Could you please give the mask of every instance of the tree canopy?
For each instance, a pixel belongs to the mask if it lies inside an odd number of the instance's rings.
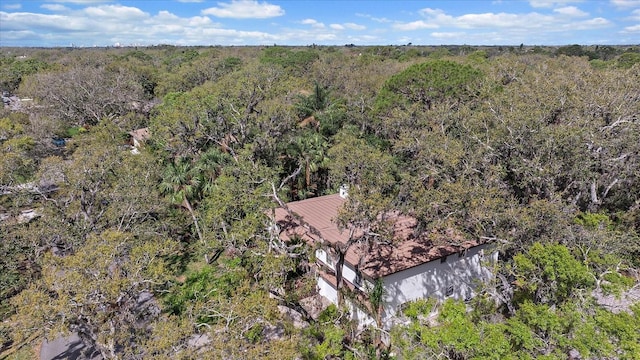
[[[640,48],[573,45],[559,48],[543,47],[398,46],[356,47],[157,47],[92,49],[25,49],[22,59],[0,48],[0,88],[16,95],[0,113],[0,339],[2,351],[23,353],[38,341],[73,332],[106,359],[183,358],[363,359],[368,358],[424,359],[537,358],[639,358],[640,304],[631,297],[640,280]],[[316,290],[315,249],[300,239],[284,242],[273,223],[274,209],[283,203],[337,192],[346,185],[350,196],[335,221],[340,227],[364,229],[370,241],[385,241],[384,212],[394,211],[417,219],[417,230],[441,239],[453,237],[490,242],[501,257],[489,282],[478,285],[476,297],[467,303],[426,299],[403,305],[403,322],[389,329],[361,328],[349,320],[348,308],[332,305],[317,314],[306,310]],[[132,152],[131,131],[145,127],[151,136]],[[381,287],[369,299],[379,306]],[[339,248],[336,253],[343,262],[347,249]]]

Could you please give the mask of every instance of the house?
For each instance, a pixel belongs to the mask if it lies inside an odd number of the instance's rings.
[[[351,308],[351,315],[362,327],[374,323],[387,330],[399,319],[396,315],[405,303],[418,299],[432,297],[443,300],[449,297],[466,300],[474,296],[474,289],[479,281],[489,279],[492,275],[486,264],[497,259],[497,252],[492,252],[490,245],[478,240],[469,240],[450,234],[445,237],[434,233],[417,231],[418,221],[414,218],[393,211],[385,215],[391,225],[392,238],[369,245],[357,241],[347,248],[342,268],[342,289],[348,289],[352,296],[344,303]],[[349,240],[349,230],[340,230],[334,222],[342,205],[347,201],[346,190],[340,193],[287,203],[288,210],[279,207],[275,212],[275,219],[282,241],[298,237],[311,244],[326,244],[317,247],[316,254],[318,273],[318,293],[334,303],[338,303],[338,284],[336,268],[339,255],[331,245],[344,244]],[[383,288],[382,304],[377,309],[373,309],[367,297],[377,284]]]
[[[138,154],[140,148],[145,141],[150,138],[150,133],[148,128],[139,128],[141,129],[134,130],[128,133],[131,137],[130,144],[132,148],[131,152],[134,154]]]

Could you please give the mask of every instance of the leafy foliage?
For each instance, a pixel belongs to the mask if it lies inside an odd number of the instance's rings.
[[[394,46],[362,47],[279,47],[187,48],[162,45],[148,48],[70,49],[24,49],[27,58],[0,57],[0,84],[35,100],[36,106],[23,108],[24,114],[7,110],[0,113],[0,220],[34,208],[39,216],[22,224],[1,220],[0,289],[5,345],[15,333],[27,334],[33,329],[83,331],[85,342],[99,346],[105,357],[148,358],[385,358],[378,329],[357,330],[344,309],[330,307],[314,321],[300,304],[314,289],[313,258],[304,241],[284,243],[273,229],[274,198],[297,200],[335,192],[342,185],[349,186],[349,199],[336,220],[344,228],[357,226],[369,234],[368,241],[385,241],[391,229],[380,214],[393,210],[417,218],[418,228],[446,241],[452,237],[494,241],[499,244],[503,266],[496,268],[496,278],[469,304],[425,300],[406,305],[408,325],[391,328],[391,351],[398,358],[549,358],[565,358],[571,350],[586,358],[638,358],[638,305],[615,314],[599,306],[593,294],[624,296],[636,284],[640,255],[640,128],[640,86],[637,47],[585,46],[549,47]],[[152,136],[136,156],[125,143],[127,132],[147,125]],[[152,293],[153,313],[138,311],[136,295]],[[383,302],[384,290],[377,286],[370,297],[375,307]],[[54,147],[51,138],[70,137],[64,146]],[[292,310],[301,312],[296,323],[287,318]]]
[[[624,358],[633,358],[637,355],[638,323],[633,321],[638,315],[636,308],[629,312],[613,313],[594,304],[592,298],[581,293],[581,288],[565,288],[568,294],[564,299],[556,297],[554,302],[540,302],[537,293],[520,293],[518,307],[513,316],[506,318],[492,316],[476,319],[464,303],[448,300],[435,306],[421,300],[409,304],[404,313],[412,320],[408,325],[395,328],[392,333],[394,349],[402,359],[435,358],[452,358],[475,359],[499,357],[512,359],[531,358],[543,358],[564,359],[569,351],[576,351],[585,358],[617,356]],[[568,262],[568,266],[581,265],[560,246],[534,244],[528,252],[514,257],[514,263],[546,263],[550,266],[559,266],[549,258],[556,257]],[[563,267],[557,271],[547,268],[546,272],[556,272],[555,280],[548,279],[549,284],[570,281],[583,274],[592,279],[592,275],[584,265],[576,271]],[[614,325],[619,321],[625,321],[625,325]],[[519,278],[517,282],[529,281]]]
[[[274,46],[265,48],[261,54],[260,61],[267,64],[276,64],[295,72],[304,72],[319,56],[317,52],[309,50],[292,50],[285,47]]]
[[[570,296],[580,290],[589,290],[594,284],[593,278],[586,266],[574,258],[566,247],[561,245],[543,245],[535,242],[528,250],[526,254],[519,254],[514,257],[514,271],[519,291],[523,291],[522,297],[532,300],[537,303],[550,303],[554,304],[566,302]]]
[[[172,252],[174,248],[172,241],[163,239],[136,239],[129,234],[111,230],[88,238],[86,243],[75,254],[62,257],[51,255],[45,256],[42,280],[33,284],[12,300],[20,311],[16,317],[16,336],[27,335],[38,329],[44,329],[47,336],[74,331],[89,345],[94,347],[106,358],[115,358],[117,351],[140,353],[145,350],[135,348],[136,344],[131,342],[132,338],[146,338],[146,329],[138,325],[141,320],[157,317],[157,313],[144,297],[149,297],[154,291],[152,284],[163,283],[167,274],[162,257]]]
[[[24,79],[30,75],[49,69],[50,65],[46,62],[37,58],[31,57],[24,59],[11,56],[3,56],[0,60],[0,91],[14,92],[19,86]]]
[[[430,110],[436,103],[445,102],[452,104],[470,99],[475,93],[475,86],[482,75],[480,71],[470,66],[458,64],[454,62],[445,60],[435,60],[413,65],[400,73],[393,76],[386,81],[377,98],[377,108],[382,111],[398,106],[406,108],[411,104],[418,104],[423,110]]]

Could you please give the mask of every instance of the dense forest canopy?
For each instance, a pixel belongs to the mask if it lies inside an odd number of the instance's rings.
[[[0,357],[29,358],[35,343],[76,332],[86,346],[108,359],[185,358],[359,359],[364,358],[424,359],[537,358],[640,358],[640,129],[640,47],[572,46],[558,47],[384,46],[370,47],[171,47],[84,49],[0,48],[0,85],[5,105],[0,117]],[[349,320],[345,308],[330,306],[317,316],[307,313],[302,303],[315,293],[314,249],[304,242],[282,242],[271,226],[273,210],[281,203],[335,193],[343,184],[349,187],[348,203],[336,221],[343,226],[353,224],[385,234],[379,214],[394,210],[417,218],[420,230],[440,239],[463,238],[489,241],[500,254],[491,283],[479,284],[478,295],[468,302],[421,300],[404,307],[404,322],[387,332],[374,326],[363,330]],[[131,131],[148,127],[149,138],[133,152]]]

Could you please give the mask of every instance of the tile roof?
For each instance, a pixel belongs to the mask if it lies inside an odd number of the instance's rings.
[[[383,277],[452,254],[457,253],[481,244],[479,241],[466,240],[461,236],[452,231],[445,234],[430,232],[421,232],[417,231],[418,221],[414,218],[395,211],[384,214],[385,218],[389,221],[391,238],[384,241],[377,241],[369,245],[364,241],[355,243],[349,248],[345,257],[345,261],[355,267],[360,264],[359,269],[366,276],[372,279]],[[307,227],[295,218],[291,217],[285,209],[279,208],[275,210],[275,219],[281,230],[280,236],[284,241],[297,236],[312,244],[324,241],[334,244],[339,243],[345,244],[349,239],[349,230],[340,230],[334,222],[341,207],[347,200],[336,194],[287,203],[287,207],[307,224]],[[362,236],[362,231],[355,231],[354,237]]]

